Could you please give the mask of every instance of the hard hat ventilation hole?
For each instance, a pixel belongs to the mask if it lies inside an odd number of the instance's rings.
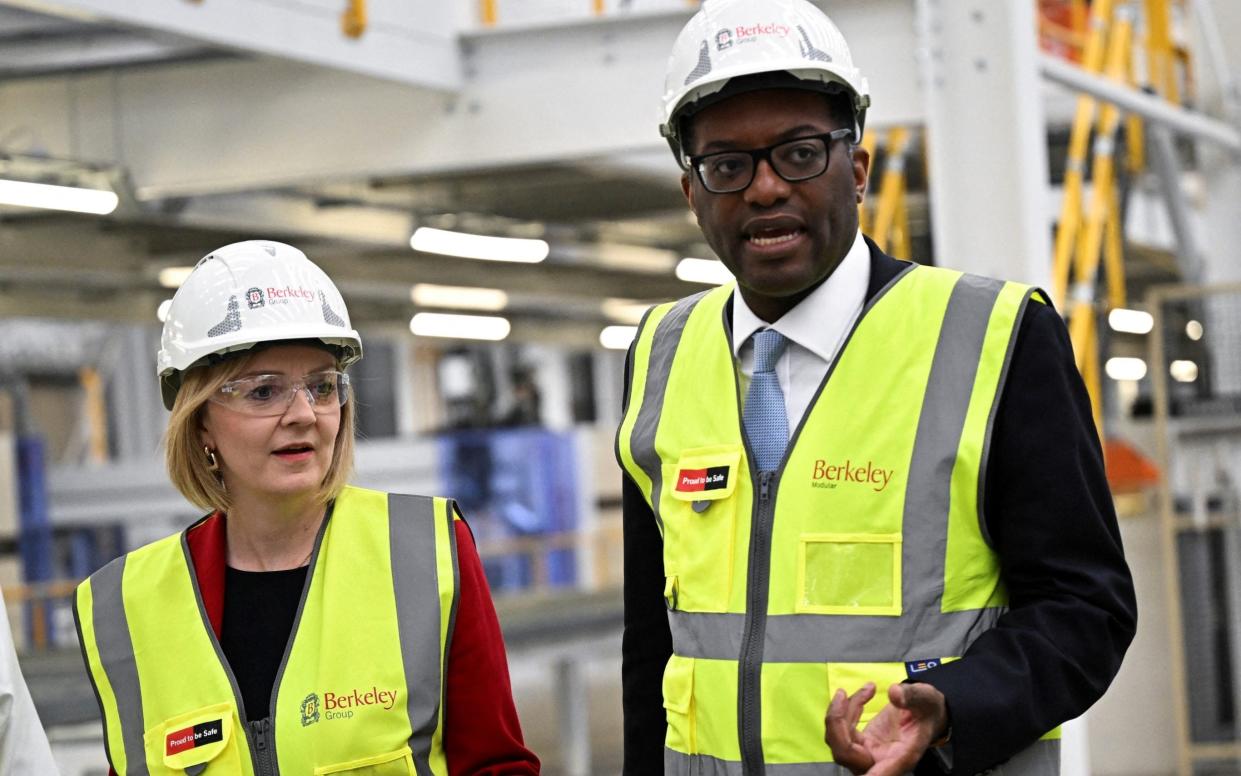
[[[326,300],[324,293],[320,289],[319,296],[321,303],[323,316],[326,323],[330,325],[347,328],[344,319],[334,312],[330,307]]]
[[[802,39],[800,45],[803,58],[814,61],[832,62],[832,58],[830,54],[813,46],[807,32],[801,25],[797,25],[797,29],[801,35]]]
[[[241,329],[242,325],[237,298],[234,296],[229,298],[228,307],[228,311],[223,321],[209,329],[207,333],[208,337],[216,337],[231,332],[237,331]]]
[[[712,65],[709,54],[709,46],[707,41],[703,40],[700,47],[698,62],[694,69],[690,71],[683,84],[688,85],[710,73],[712,69]]]

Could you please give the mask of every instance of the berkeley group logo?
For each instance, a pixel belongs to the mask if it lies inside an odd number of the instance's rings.
[[[308,726],[319,721],[320,716],[319,711],[320,700],[317,694],[312,692],[302,701],[300,709],[301,715],[301,723],[303,727]]]
[[[268,286],[265,290],[267,303],[272,305],[287,304],[294,301],[308,303],[318,301],[318,297],[313,289],[300,286],[296,287],[286,285],[285,287]]]
[[[252,309],[263,307],[265,303],[263,291],[257,287],[253,287],[248,290],[246,296],[249,309]]]
[[[830,463],[823,459],[815,459],[810,486],[817,488],[834,489],[841,483],[869,485],[874,492],[882,492],[892,480],[895,470],[882,468],[869,461],[862,464],[856,464],[850,459],[837,463]]]
[[[399,696],[399,691],[395,689],[387,690],[373,686],[369,690],[361,691],[355,688],[346,693],[324,691],[321,703],[319,694],[312,692],[301,703],[301,722],[304,727],[319,721],[321,706],[325,720],[350,719],[354,716],[354,710],[374,706],[386,711],[393,709]]]

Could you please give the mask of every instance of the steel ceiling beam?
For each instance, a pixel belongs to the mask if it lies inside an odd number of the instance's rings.
[[[291,3],[280,0],[211,0],[205,3],[175,2],[155,0],[4,0],[7,4],[78,19],[88,19],[180,36],[212,46],[344,70],[404,85],[451,91],[462,86],[462,73],[457,41],[459,5],[438,0],[373,0],[368,9],[370,23],[364,36],[352,39],[343,34],[340,19],[343,2],[315,0]]]
[[[689,15],[687,11],[641,14],[549,28],[471,32],[450,42],[459,77],[445,94],[426,74],[446,71],[443,61],[414,63],[397,56],[391,63],[410,75],[402,82],[365,76],[321,56],[315,69],[296,62],[265,59],[174,65],[102,75],[0,84],[0,102],[30,109],[0,114],[0,137],[20,124],[51,154],[113,164],[129,170],[140,199],[158,199],[404,175],[412,177],[574,161],[634,157],[644,177],[652,175],[650,161],[668,152],[656,129],[664,66],[673,39]],[[871,126],[921,121],[922,111],[912,4],[905,0],[844,0],[833,4],[832,15],[850,39],[874,92]],[[268,0],[213,0],[200,6],[156,0],[40,0],[94,10],[110,19],[135,22],[167,14],[163,29],[189,35],[215,13],[243,6],[270,7]],[[677,170],[668,156],[661,169],[674,186]],[[304,38],[296,46],[305,53],[315,48]],[[453,6],[422,0],[416,6]],[[260,20],[253,29],[272,33]]]
[[[58,35],[5,41],[0,50],[0,78],[17,78],[61,72],[164,62],[202,56],[220,56],[217,50],[189,42],[165,42],[133,35],[119,30],[88,30]]]

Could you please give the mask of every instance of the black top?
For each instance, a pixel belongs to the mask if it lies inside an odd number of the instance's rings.
[[[301,598],[308,567],[286,570],[259,572],[243,571],[228,567],[226,571],[221,647],[236,680],[244,705],[246,718],[252,722],[269,716],[272,689],[286,649]]]
[[[987,472],[984,509],[988,529],[1009,595],[1010,610],[968,649],[964,658],[919,675],[945,693],[952,724],[952,774],[974,774],[1005,760],[1060,723],[1081,714],[1102,695],[1116,673],[1136,628],[1136,605],[1130,573],[1124,557],[1090,405],[1062,319],[1050,305],[1030,303],[1020,324],[1008,378],[1000,400]],[[660,680],[672,648],[663,594],[662,540],[655,520],[638,487],[626,476],[623,483],[625,632],[623,641],[624,775],[639,776],[662,773],[666,724]],[[882,254],[871,244],[871,276],[866,298],[870,299],[906,265]],[[919,764],[917,773],[942,773],[938,759],[928,754]]]

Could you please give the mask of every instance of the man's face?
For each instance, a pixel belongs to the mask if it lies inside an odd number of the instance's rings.
[[[771,323],[796,304],[830,275],[852,245],[857,229],[857,207],[865,188],[870,157],[861,148],[850,151],[848,141],[835,141],[829,151],[829,165],[824,175],[791,184],[779,177],[766,160],[758,163],[752,183],[742,191],[720,195],[707,191],[693,170],[682,177],[682,187],[708,243],[737,279],[744,300],[758,316]],[[762,148],[791,139],[825,133],[840,128],[823,96],[815,92],[779,89],[744,93],[706,108],[692,118],[691,156],[729,150]]]

